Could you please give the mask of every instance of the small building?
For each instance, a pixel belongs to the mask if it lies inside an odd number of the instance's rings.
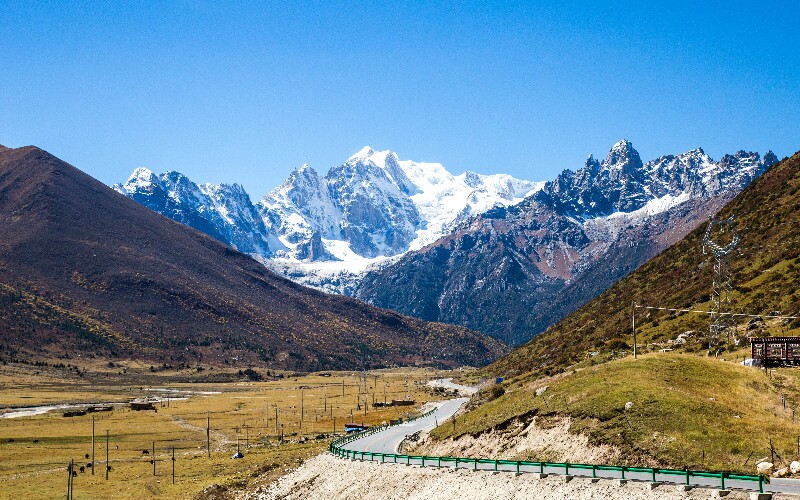
[[[344,427],[346,433],[359,432],[360,432],[369,428],[369,427],[362,424],[352,423],[345,423]]]
[[[412,400],[392,400],[390,404],[392,406],[412,406],[416,404],[416,401]]]
[[[142,401],[135,401],[130,403],[131,410],[136,411],[145,411],[156,410],[155,406],[152,402]]]
[[[762,366],[796,366],[800,365],[800,337],[751,337],[749,339],[751,346],[751,355],[754,360],[758,360]]]

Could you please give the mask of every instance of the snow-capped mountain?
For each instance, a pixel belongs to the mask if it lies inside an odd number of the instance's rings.
[[[356,295],[374,304],[428,319],[464,324],[514,342],[530,336],[589,299],[682,236],[734,196],[777,159],[770,151],[764,157],[741,151],[715,162],[701,149],[663,157],[644,163],[628,140],[616,143],[601,162],[590,156],[578,171],[566,170],[547,184],[521,180],[506,175],[452,174],[440,164],[400,160],[395,153],[366,147],[322,176],[306,164],[295,169],[284,182],[254,205],[240,185],[195,184],[177,171],[156,175],[146,169],[137,169],[125,184],[114,189],[173,219],[193,227],[250,254],[270,268],[295,281],[333,293]],[[515,311],[497,325],[503,315],[482,313],[490,305],[501,312],[506,306]],[[555,307],[570,289],[572,300]]]
[[[483,175],[468,172],[454,176],[439,163],[420,163],[400,159],[392,151],[378,151],[366,146],[341,165],[333,168],[323,177],[305,164],[292,172],[288,179],[260,201],[258,207],[267,226],[278,235],[289,250],[279,255],[300,260],[337,260],[347,261],[395,256],[431,243],[464,220],[499,205],[504,206],[515,204],[544,184],[521,180],[503,174]],[[327,252],[318,252],[310,259],[302,251],[316,234]]]
[[[242,186],[238,184],[205,184],[197,185],[180,173],[172,171],[157,175],[145,168],[137,168],[124,184],[115,184],[113,189],[133,199],[139,203],[174,220],[194,228],[230,245],[241,252],[265,256],[270,254],[271,250],[283,248],[276,237],[268,232],[259,214]]]
[[[614,145],[604,160],[598,161],[590,156],[581,170],[566,170],[522,202],[511,207],[494,209],[468,220],[431,245],[373,269],[360,280],[354,295],[371,303],[425,319],[465,325],[515,344],[527,340],[598,294],[698,226],[777,160],[770,151],[762,159],[758,154],[741,151],[715,162],[700,149],[643,163],[630,142],[623,140]]]
[[[575,172],[566,170],[544,188],[553,206],[559,213],[585,220],[617,212],[628,213],[639,209],[649,203],[667,209],[666,200],[686,201],[690,198],[709,198],[726,191],[739,192],[767,167],[777,160],[770,151],[762,161],[758,154],[740,151],[733,155],[726,155],[719,163],[715,162],[700,148],[675,156],[663,156],[644,164],[629,141],[623,140],[614,145],[604,160],[598,162],[592,155],[587,159],[583,168]]]
[[[470,172],[454,175],[440,164],[400,160],[395,153],[365,147],[342,164],[332,168],[323,177],[307,164],[296,168],[284,182],[254,205],[240,185],[195,184],[177,171],[156,175],[144,168],[136,169],[126,183],[112,186],[119,192],[166,216],[200,230],[254,257],[272,269],[298,282],[330,292],[350,294],[362,273],[371,266],[431,243],[462,222],[493,207],[514,205],[545,184],[517,179],[505,174],[483,175]]]

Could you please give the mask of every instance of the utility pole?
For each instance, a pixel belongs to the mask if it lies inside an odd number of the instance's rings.
[[[342,380],[342,395],[344,398],[345,394],[345,378],[343,375]]]
[[[106,464],[105,479],[108,480],[109,476],[109,432],[110,431],[106,430]]]
[[[96,417],[92,416],[92,448],[91,461],[92,475],[94,475],[95,461],[95,418]]]
[[[301,405],[300,424],[300,428],[302,431],[302,425],[304,418],[304,392],[301,388]]]
[[[207,453],[209,459],[211,457],[210,448],[210,414],[207,414],[207,427],[206,431],[207,437]]]
[[[278,407],[279,406],[275,405],[275,419],[276,437],[278,434]]]
[[[156,476],[156,465],[155,446],[155,441],[153,441],[152,444],[152,455],[151,453],[153,468],[153,475]]]
[[[245,427],[246,435],[246,449],[250,450],[249,449],[249,427],[246,422],[244,426]]]
[[[637,357],[637,352],[636,329],[635,314],[636,304],[635,300],[632,304],[632,323],[633,345],[633,358],[636,359]]]
[[[71,500],[72,498],[72,493],[73,471],[74,467],[72,459],[68,465],[68,481],[66,499]]]
[[[174,486],[175,482],[175,449],[173,445],[172,450],[172,483]]]

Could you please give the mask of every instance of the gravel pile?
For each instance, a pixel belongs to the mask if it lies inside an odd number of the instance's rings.
[[[326,453],[310,460],[273,483],[264,486],[240,498],[249,500],[282,499],[322,499],[327,500],[350,499],[391,500],[398,499],[440,500],[501,499],[574,500],[605,499],[609,500],[668,499],[710,499],[716,490],[697,488],[685,493],[680,485],[660,485],[651,491],[648,483],[631,482],[621,486],[614,480],[601,480],[594,484],[587,478],[576,477],[568,483],[561,476],[550,476],[541,480],[532,474],[514,475],[510,473],[493,474],[489,471],[480,471],[428,468],[395,464],[384,464],[338,459]],[[750,498],[746,492],[733,492],[725,499],[742,500]],[[799,499],[795,496],[774,495],[774,499]]]

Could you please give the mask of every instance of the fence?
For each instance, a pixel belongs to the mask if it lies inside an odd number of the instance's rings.
[[[563,474],[582,472],[585,476],[593,478],[625,479],[656,482],[658,476],[675,476],[676,481],[660,481],[693,486],[713,486],[718,483],[723,491],[728,486],[737,485],[743,489],[752,490],[751,483],[758,483],[758,492],[764,493],[765,475],[750,475],[725,472],[713,472],[684,469],[671,469],[568,463],[482,459],[478,458],[446,457],[368,452],[345,449],[343,445],[384,430],[390,425],[381,425],[339,438],[331,443],[329,449],[333,455],[341,458],[405,464],[410,465],[463,468],[475,470],[486,470],[498,472]],[[718,481],[711,485],[692,482],[692,478],[698,478]],[[434,410],[405,421],[409,422],[432,414]]]

